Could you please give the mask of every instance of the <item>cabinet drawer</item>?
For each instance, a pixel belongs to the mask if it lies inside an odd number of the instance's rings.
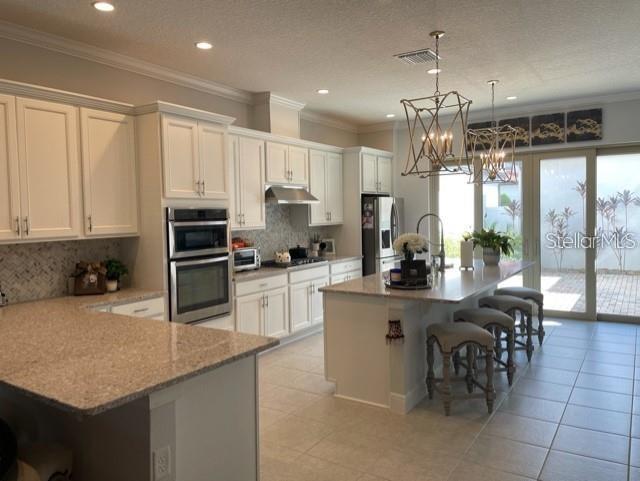
[[[362,271],[362,260],[351,260],[353,261],[348,261],[336,263],[331,265],[331,275],[341,274],[349,272],[358,270]]]
[[[326,266],[311,268],[303,269],[295,271],[289,273],[289,282],[292,284],[320,278],[329,276],[329,265],[324,265]]]
[[[331,277],[331,285],[349,281],[355,279],[362,277],[361,271],[350,271],[350,272],[333,275]]]
[[[240,282],[236,281],[235,286],[235,295],[240,296],[247,295],[268,290],[286,286],[287,284],[287,274],[282,274],[249,281]]]
[[[196,327],[202,327],[220,329],[234,331],[234,323],[233,316],[229,315],[218,318],[212,319],[202,322],[195,324]]]
[[[160,316],[164,316],[165,305],[163,296],[155,298],[123,304],[115,305],[111,308],[111,312],[115,314],[126,315],[135,317],[156,318]]]

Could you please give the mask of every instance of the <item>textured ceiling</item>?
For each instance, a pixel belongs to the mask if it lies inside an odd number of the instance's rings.
[[[425,74],[425,66],[409,66],[392,57],[397,53],[432,46],[428,33],[437,28],[448,32],[441,42],[442,67],[441,90],[456,89],[474,101],[472,109],[487,109],[491,97],[485,80],[496,78],[501,80],[497,92],[497,105],[506,105],[506,95],[518,95],[518,102],[531,103],[636,90],[640,87],[640,43],[638,39],[640,0],[459,0],[455,1],[401,0],[114,0],[115,12],[107,14],[97,12],[88,0],[0,0],[0,19],[111,50],[251,92],[270,91],[307,104],[310,109],[360,124],[384,121],[386,112],[401,114],[399,99],[428,95],[433,91],[433,77]],[[193,48],[194,41],[207,38],[215,47],[206,53]],[[320,97],[315,91],[319,88],[329,88],[332,94]]]

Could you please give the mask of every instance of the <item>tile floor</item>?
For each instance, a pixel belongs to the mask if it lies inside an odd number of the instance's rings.
[[[333,385],[323,379],[323,335],[317,334],[263,355],[260,360],[260,440],[262,481],[574,481],[640,481],[640,327],[632,325],[556,320],[549,320],[545,345],[536,349],[531,365],[527,365],[523,352],[518,353],[518,371],[512,389],[507,385],[504,373],[497,373],[498,404],[493,416],[488,416],[482,400],[455,402],[451,417],[444,417],[440,400],[425,401],[406,416],[393,415],[386,410],[333,398]]]

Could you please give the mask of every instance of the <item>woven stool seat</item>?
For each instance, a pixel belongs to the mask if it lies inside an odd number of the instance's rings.
[[[484,329],[488,324],[499,325],[505,328],[514,328],[515,322],[511,316],[497,309],[486,307],[481,307],[479,308],[474,308],[462,309],[454,312],[453,319],[455,321],[465,321],[476,325]]]
[[[494,295],[488,296],[479,299],[479,307],[488,307],[499,310],[503,312],[507,312],[513,309],[517,309],[530,315],[532,314],[532,305],[524,299],[510,295]]]
[[[488,349],[493,349],[494,338],[489,332],[474,324],[469,322],[455,323],[449,323],[445,322],[430,325],[427,329],[427,338],[434,337],[442,352],[446,352],[450,353],[466,343],[472,342]]]

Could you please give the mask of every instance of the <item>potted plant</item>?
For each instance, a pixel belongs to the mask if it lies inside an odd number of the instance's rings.
[[[419,253],[428,252],[428,240],[423,236],[419,234],[409,233],[401,234],[394,242],[393,247],[395,251],[404,255],[404,260],[401,261],[401,276],[403,280],[416,279],[422,279],[427,277],[428,274],[425,260],[414,260],[414,256]]]
[[[119,260],[110,258],[104,262],[106,269],[106,287],[108,292],[114,292],[118,290],[119,286],[120,278],[128,273],[127,267]]]
[[[486,265],[499,265],[501,254],[509,255],[513,253],[514,251],[512,238],[507,234],[496,231],[493,227],[487,230],[483,229],[473,232],[472,239],[474,247],[480,245],[483,249],[483,260]]]

